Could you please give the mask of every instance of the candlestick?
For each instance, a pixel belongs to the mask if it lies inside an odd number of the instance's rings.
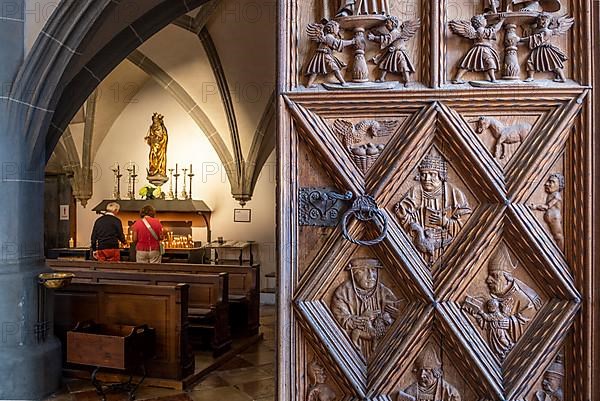
[[[173,186],[173,174],[174,168],[173,170],[172,168],[168,170],[170,174],[170,179],[169,183],[170,183],[169,191],[167,197],[168,200],[172,200],[174,199]]]
[[[129,199],[133,199],[134,197],[134,195],[132,189],[132,169],[130,165],[128,168],[127,166],[128,178],[128,191],[127,195]]]
[[[177,200],[178,198],[178,178],[180,175],[178,172],[178,164],[176,164],[175,173],[174,175],[175,179],[175,186],[174,199]]]
[[[113,199],[116,200],[120,200],[120,180],[122,176],[122,174],[120,174],[120,167],[117,162],[116,165],[116,169],[114,166],[112,170],[115,175],[115,184],[113,192]]]
[[[196,175],[194,174],[190,174],[189,176],[188,174],[189,180],[189,184],[188,199],[192,199],[192,185],[193,177]]]
[[[192,173],[192,164],[190,164],[190,171],[188,175],[189,179],[189,186],[188,199],[192,199],[192,185],[193,177],[196,175]]]
[[[130,200],[135,200],[135,182],[138,175],[136,173],[136,167],[134,163],[132,167],[133,174],[131,175],[132,179],[132,188]]]
[[[183,200],[188,199],[188,195],[186,189],[186,182],[187,168],[183,168],[183,188],[181,193],[181,197]]]

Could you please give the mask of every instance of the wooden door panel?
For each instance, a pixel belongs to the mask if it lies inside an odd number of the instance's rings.
[[[591,206],[592,136],[590,54],[589,17],[586,2],[564,0],[560,11],[552,14],[555,37],[545,51],[528,38],[511,60],[511,26],[485,38],[497,44],[499,83],[487,82],[485,71],[466,71],[463,84],[453,84],[467,53],[477,46],[454,28],[485,10],[478,1],[467,4],[418,0],[365,2],[361,7],[377,9],[385,6],[408,26],[418,18],[418,32],[406,36],[402,51],[414,68],[407,87],[393,66],[409,68],[399,61],[371,62],[372,56],[397,50],[362,42],[369,29],[362,35],[348,16],[336,16],[334,1],[281,1],[283,39],[280,48],[280,222],[279,400],[475,400],[594,400],[596,369],[591,367],[598,338],[593,329]],[[486,14],[488,30],[502,17],[519,24],[515,31],[522,37],[529,35],[522,21],[543,21],[542,14],[518,7],[504,15]],[[536,54],[564,54],[562,71],[542,71],[544,60],[531,58]],[[335,38],[335,28],[310,25],[330,17],[347,29]],[[314,30],[332,28],[333,36],[318,41]],[[387,19],[370,13],[360,22],[378,20]],[[472,53],[484,62],[494,52]],[[374,82],[387,67],[386,83]],[[523,68],[515,71],[503,66],[512,63]],[[358,83],[361,70],[369,82]],[[563,72],[567,82],[553,82]],[[384,34],[379,26],[371,29],[375,35]],[[534,83],[523,81],[534,71]],[[335,83],[341,76],[348,85]]]

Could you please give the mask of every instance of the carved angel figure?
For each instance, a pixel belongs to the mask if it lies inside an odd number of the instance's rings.
[[[385,80],[387,73],[402,74],[405,87],[409,81],[409,75],[416,71],[407,52],[407,43],[416,33],[420,25],[420,20],[405,21],[401,24],[398,18],[394,16],[389,16],[386,21],[385,27],[389,33],[382,35],[376,35],[369,32],[368,40],[380,43],[382,51],[372,59],[382,73],[377,81],[381,82]]]
[[[553,18],[548,14],[543,13],[538,16],[531,34],[521,39],[521,41],[527,43],[531,51],[527,63],[527,82],[533,81],[535,72],[554,72],[556,76],[554,81],[559,82],[565,82],[564,69],[564,63],[567,59],[566,54],[556,46],[550,43],[553,36],[559,36],[567,33],[574,23],[574,19],[570,17],[564,16],[557,19]]]
[[[335,21],[331,20],[320,23],[309,24],[307,28],[307,33],[310,39],[318,43],[318,46],[307,67],[306,75],[309,76],[307,87],[316,87],[314,83],[318,75],[326,75],[333,73],[341,84],[346,84],[342,75],[341,70],[347,66],[344,62],[335,57],[334,51],[341,52],[344,48],[353,44],[354,40],[343,40],[340,36],[340,25]]]
[[[504,22],[503,18],[495,25],[488,27],[484,15],[476,15],[470,21],[460,20],[453,20],[449,22],[451,30],[456,34],[464,37],[473,40],[473,46],[462,59],[456,76],[452,83],[459,84],[464,82],[462,78],[467,71],[485,72],[491,82],[496,82],[495,72],[498,70],[500,62],[499,54],[495,48],[495,42],[497,33],[501,28]]]

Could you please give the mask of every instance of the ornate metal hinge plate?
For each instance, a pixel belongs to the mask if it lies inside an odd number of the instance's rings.
[[[320,188],[308,187],[299,189],[299,226],[335,227],[339,223],[342,213],[347,207],[343,201],[349,201],[354,197],[350,191],[343,194],[336,193],[334,188]]]

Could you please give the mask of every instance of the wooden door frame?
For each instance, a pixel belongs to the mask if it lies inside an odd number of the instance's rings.
[[[278,400],[293,400],[300,384],[295,382],[294,372],[298,369],[293,345],[297,337],[291,293],[296,270],[297,242],[297,191],[294,173],[297,169],[296,158],[297,138],[293,131],[293,124],[287,102],[291,99],[295,100],[310,97],[310,94],[300,94],[294,90],[295,78],[290,71],[296,71],[297,55],[290,47],[295,47],[301,35],[292,35],[295,14],[297,10],[293,0],[279,0],[279,14],[280,18],[278,52],[278,148],[278,226],[277,230],[279,255],[278,268]],[[586,207],[580,219],[586,225],[582,243],[585,254],[582,259],[585,268],[575,274],[577,285],[583,296],[582,308],[578,320],[582,360],[578,362],[580,375],[577,379],[578,383],[568,383],[579,394],[573,394],[573,400],[600,400],[600,273],[593,267],[600,266],[600,184],[600,158],[594,156],[600,154],[600,120],[600,91],[595,90],[584,100],[579,121],[587,136],[581,147],[584,160],[592,174],[585,177],[585,191]],[[580,46],[581,64],[577,79],[583,85],[600,87],[600,28],[600,3],[582,1],[577,3],[581,9],[578,17],[585,22],[581,32],[583,42]]]

